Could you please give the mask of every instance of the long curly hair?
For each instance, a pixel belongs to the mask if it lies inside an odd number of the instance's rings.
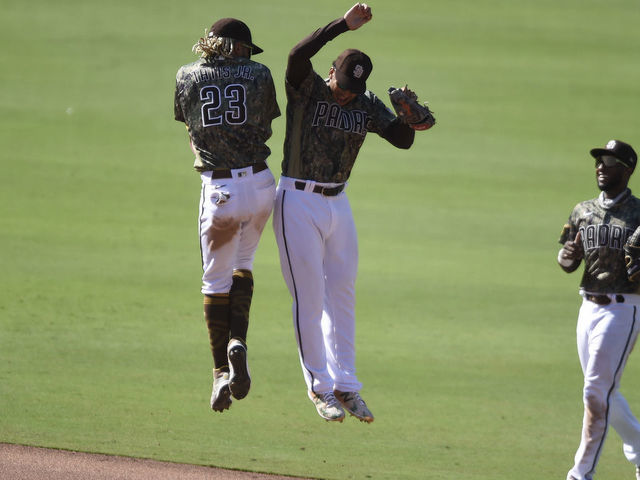
[[[212,58],[218,56],[222,56],[226,58],[233,58],[234,43],[233,39],[225,37],[219,37],[205,31],[205,36],[200,38],[192,47],[193,52],[200,55],[203,58]]]

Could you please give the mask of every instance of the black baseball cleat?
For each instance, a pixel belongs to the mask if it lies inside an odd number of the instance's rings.
[[[247,352],[246,347],[243,342],[237,339],[233,339],[228,343],[227,352],[229,362],[230,374],[230,379],[229,386],[232,396],[236,399],[240,400],[247,396],[250,388],[251,380],[247,360]]]

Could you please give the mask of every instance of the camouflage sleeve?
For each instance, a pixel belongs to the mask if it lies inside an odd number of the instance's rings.
[[[578,229],[575,217],[576,209],[574,209],[569,217],[567,221],[564,225],[559,238],[559,243],[563,245],[568,241],[573,241],[577,235]]]
[[[384,132],[396,118],[395,114],[371,91],[366,91],[364,95],[369,99],[370,107],[368,114],[368,119],[367,130],[378,134],[382,137]]]
[[[271,109],[270,113],[271,113],[270,119],[272,120],[280,116],[281,112],[278,105],[277,100],[276,92],[274,82],[269,72],[269,84],[267,88],[268,96],[268,100],[270,103]]]
[[[178,72],[176,79],[176,86],[174,94],[174,119],[181,122],[185,122],[185,119],[180,102],[180,93],[181,89],[180,78],[180,72]]]

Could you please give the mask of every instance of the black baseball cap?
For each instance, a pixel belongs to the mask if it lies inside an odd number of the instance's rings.
[[[610,140],[604,148],[595,148],[590,150],[590,154],[597,159],[605,155],[610,155],[615,157],[631,169],[635,169],[637,162],[637,155],[633,148],[628,144],[619,140]]]
[[[348,90],[354,93],[361,94],[365,92],[366,88],[366,81],[371,72],[373,67],[370,59],[366,54],[359,50],[355,49],[347,49],[339,55],[333,64],[337,81],[340,88]]]
[[[252,48],[252,55],[258,54],[263,52],[263,49],[252,43],[251,33],[249,27],[243,22],[234,18],[222,18],[214,23],[211,27],[208,34],[210,36],[224,37],[243,42]]]

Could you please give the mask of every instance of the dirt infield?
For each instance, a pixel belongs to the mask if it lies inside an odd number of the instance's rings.
[[[0,478],[9,480],[179,480],[305,480],[298,477],[289,477],[221,469],[201,466],[156,461],[106,455],[57,450],[0,443]]]

